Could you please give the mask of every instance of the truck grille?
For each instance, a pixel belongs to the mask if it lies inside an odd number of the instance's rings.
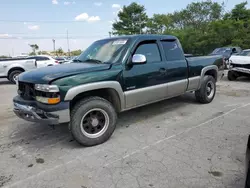
[[[34,84],[24,82],[20,82],[19,80],[18,87],[18,93],[23,99],[30,100],[34,100],[35,96]]]
[[[232,67],[244,68],[249,69],[250,69],[250,64],[237,64],[231,63]]]

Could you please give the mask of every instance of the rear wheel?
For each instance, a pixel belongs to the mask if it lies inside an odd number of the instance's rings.
[[[15,70],[10,73],[8,78],[10,82],[11,81],[13,84],[17,84],[16,83],[18,79],[18,75],[22,73],[24,71],[19,70]]]
[[[110,138],[115,129],[116,125],[117,115],[115,110],[111,103],[104,99],[99,97],[91,97],[82,100],[73,107],[71,114],[71,118],[70,129],[73,136],[77,142],[84,146],[92,146],[104,143],[106,141]]]
[[[237,78],[237,76],[235,72],[233,71],[228,71],[228,76],[227,76],[229,81],[235,81]]]
[[[216,91],[216,82],[214,78],[215,77],[209,76],[211,75],[207,75],[203,78],[205,79],[202,81],[201,87],[197,92],[196,90],[195,94],[197,101],[204,104],[212,102],[212,101],[214,98]]]

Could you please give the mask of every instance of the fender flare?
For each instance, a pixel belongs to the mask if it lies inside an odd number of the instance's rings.
[[[97,82],[86,84],[80,85],[72,88],[68,90],[65,96],[64,100],[66,101],[70,101],[74,99],[77,95],[85,92],[100,89],[114,89],[117,93],[118,95],[120,100],[121,110],[125,108],[125,98],[124,93],[121,86],[119,82],[115,81],[103,81],[101,82]]]
[[[211,70],[215,70],[216,72],[216,78],[218,78],[218,74],[219,70],[217,66],[215,65],[212,65],[204,67],[201,71],[201,76],[199,84],[199,87],[197,88],[200,88],[202,83],[202,81],[204,78],[207,71]]]

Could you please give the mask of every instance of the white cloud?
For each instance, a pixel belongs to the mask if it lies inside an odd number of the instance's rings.
[[[40,28],[40,26],[38,25],[32,25],[28,26],[28,29],[33,30],[39,30]]]
[[[0,34],[0,38],[11,38],[12,36],[6,33],[7,34]]]
[[[73,0],[72,4],[76,4],[75,0],[74,2]]]
[[[58,1],[56,0],[52,0],[52,4],[57,5],[58,3]]]
[[[27,25],[27,22],[22,23],[25,25]]]
[[[92,16],[88,18],[88,22],[93,22],[100,21],[100,17],[98,16]]]
[[[66,1],[65,0],[64,5],[68,5],[72,3],[67,1]]]
[[[95,2],[94,5],[97,6],[102,6],[103,3],[101,2]]]
[[[113,3],[112,8],[116,8],[120,9],[121,7],[122,6],[118,4],[114,4]]]
[[[75,17],[75,20],[78,21],[84,21],[93,22],[100,21],[100,17],[98,16],[90,16],[86,13],[83,13]]]
[[[87,21],[89,17],[87,13],[83,13],[75,17],[75,20],[78,21]]]

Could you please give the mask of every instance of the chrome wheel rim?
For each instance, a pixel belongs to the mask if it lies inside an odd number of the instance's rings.
[[[15,74],[13,77],[14,82],[16,83],[18,80],[18,75],[20,74]]]
[[[210,99],[214,96],[215,90],[215,86],[213,82],[211,81],[209,81],[206,86],[206,93],[208,98]]]
[[[81,120],[80,124],[82,133],[87,137],[90,138],[97,138],[103,135],[106,131],[108,127],[109,123],[109,117],[107,113],[107,112],[102,109],[98,108],[94,108],[96,109],[92,109],[85,113]]]

